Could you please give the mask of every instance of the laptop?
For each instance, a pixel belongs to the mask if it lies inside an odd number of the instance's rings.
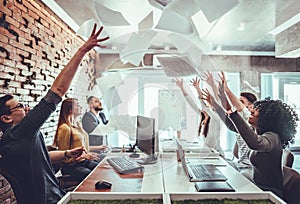
[[[227,179],[214,164],[201,164],[193,162],[188,162],[185,157],[185,154],[183,150],[182,145],[178,139],[174,140],[176,141],[178,149],[178,156],[180,157],[182,164],[182,166],[186,174],[191,182],[210,181],[226,181]]]

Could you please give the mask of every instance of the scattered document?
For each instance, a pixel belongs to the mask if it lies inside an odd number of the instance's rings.
[[[172,77],[180,77],[184,76],[197,75],[197,72],[193,64],[189,59],[187,56],[179,57],[180,56],[177,56],[173,57],[157,57],[157,58],[161,65],[163,69],[167,76]]]
[[[125,132],[131,135],[133,134],[135,135],[137,119],[136,120],[137,116],[123,115],[111,115],[109,119],[110,123],[110,126],[118,130],[124,131]]]
[[[178,14],[170,9],[165,9],[162,14],[160,19],[156,27],[154,28],[170,31],[172,31],[176,33],[186,34],[190,34],[193,33],[194,30],[191,23],[191,19],[189,17],[188,19]]]
[[[122,62],[129,62],[134,65],[138,67],[143,58],[146,52],[150,46],[152,40],[157,33],[156,31],[152,30],[146,30],[148,31],[143,31],[135,33],[132,33],[132,34],[126,45],[122,51],[120,53],[120,58]]]
[[[118,87],[120,85],[124,83],[120,74],[119,73],[115,73],[115,74],[108,75],[104,77],[99,77],[101,78],[97,79],[97,83],[100,89],[102,94],[106,94],[109,90],[110,89],[114,87]]]
[[[148,30],[152,29],[153,25],[153,11],[151,11],[138,25],[138,29],[139,31],[144,30]]]
[[[99,3],[99,5],[96,0],[95,3],[95,5],[97,14],[99,18],[104,25],[113,26],[121,26],[130,25],[126,19],[124,17],[121,12],[115,11],[108,8]]]
[[[97,24],[97,28],[99,29],[101,25],[99,22],[94,19],[88,19],[90,20],[86,20],[79,28],[75,34],[80,36],[85,40],[87,40],[90,36],[93,29],[95,23]],[[99,37],[97,38],[103,38],[109,36],[105,30],[105,28],[104,27]],[[105,46],[110,40],[105,40],[107,41],[101,42],[101,45]]]
[[[175,12],[181,16],[186,17],[190,17],[196,13],[200,10],[200,6],[198,2],[198,0],[190,0],[186,1],[178,0],[172,0],[166,7],[166,9],[170,9]]]
[[[108,135],[114,132],[115,131],[117,131],[112,127],[110,126],[110,122],[106,125],[100,124],[89,134],[93,135],[97,135],[101,136],[104,135]]]
[[[198,0],[198,2],[200,6],[201,9],[209,22],[211,22],[221,17],[239,3],[239,1],[237,0],[225,0],[227,1],[221,0]]]
[[[107,108],[109,110],[113,109],[115,107],[122,102],[118,92],[115,86],[113,87],[112,87],[105,92],[104,93],[102,92],[103,95],[102,96],[104,103],[104,104]]]

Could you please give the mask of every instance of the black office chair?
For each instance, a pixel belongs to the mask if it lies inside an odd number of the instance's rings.
[[[282,165],[285,166],[292,168],[294,160],[294,156],[292,152],[290,150],[286,149],[283,150],[282,159]]]

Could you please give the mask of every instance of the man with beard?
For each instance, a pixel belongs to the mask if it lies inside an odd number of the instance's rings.
[[[94,96],[90,96],[87,100],[90,110],[85,113],[82,119],[82,122],[83,128],[89,135],[89,145],[92,146],[96,146],[103,145],[103,135],[93,135],[91,134],[98,125],[102,123],[103,125],[107,125],[108,121],[105,116],[101,111],[103,110],[102,105],[100,99]]]

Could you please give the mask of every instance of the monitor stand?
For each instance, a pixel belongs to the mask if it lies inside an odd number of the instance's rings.
[[[139,162],[137,163],[144,165],[151,164],[155,164],[157,162],[157,158],[154,154],[152,155],[147,155],[147,156],[146,158],[142,158],[136,161]]]

